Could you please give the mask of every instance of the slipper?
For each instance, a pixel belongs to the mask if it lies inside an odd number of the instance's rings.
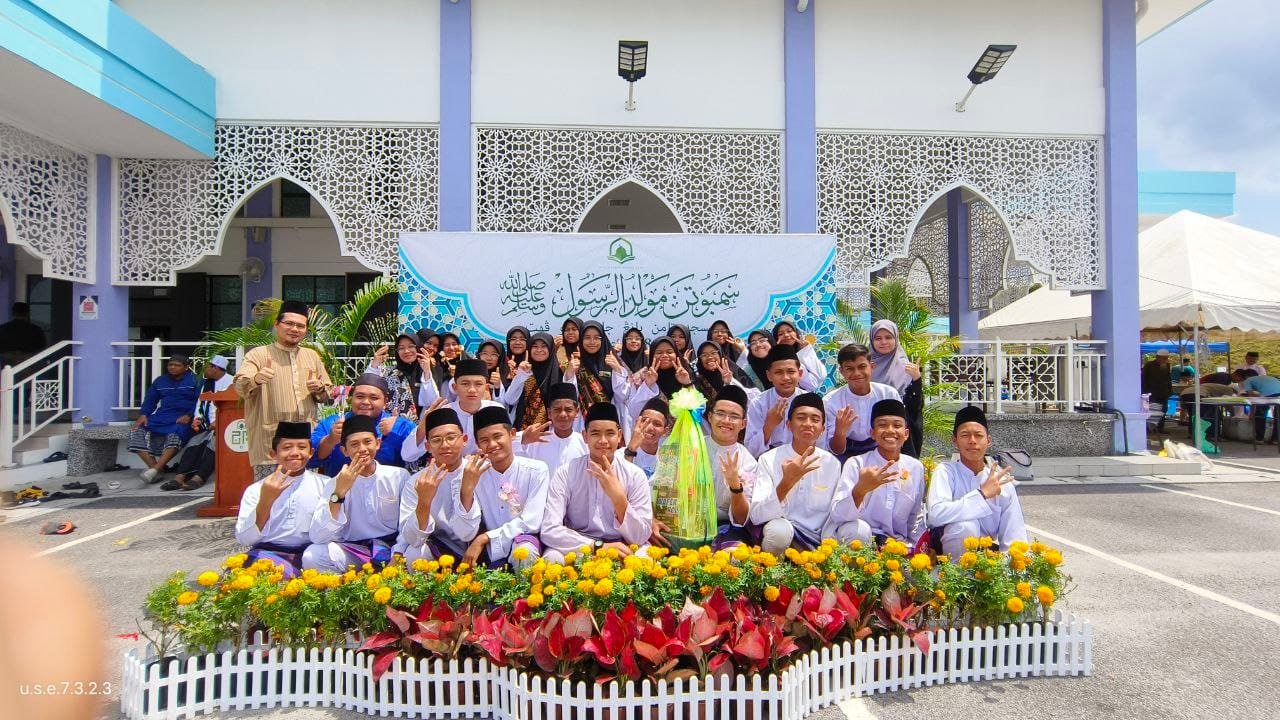
[[[87,485],[78,481],[70,482],[62,484],[62,490],[76,490],[85,488]]]
[[[60,451],[56,451],[43,459],[43,463],[48,463],[61,461],[69,459],[67,453]]]
[[[186,483],[181,489],[187,491],[198,489],[205,484],[205,480],[197,476]]]
[[[175,479],[171,479],[160,485],[160,489],[164,491],[171,491],[181,489],[189,489],[182,485]]]
[[[67,535],[76,529],[76,525],[69,521],[58,521],[56,522],[47,522],[41,525],[39,532],[46,535]]]
[[[116,463],[104,469],[103,472],[113,472],[130,469],[127,466],[118,463]]]

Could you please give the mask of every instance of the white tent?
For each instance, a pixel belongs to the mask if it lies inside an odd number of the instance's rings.
[[[1180,211],[1139,235],[1139,303],[1141,328],[1193,327],[1261,331],[1280,331],[1280,238],[1272,235],[1188,211]],[[1091,301],[1088,295],[1073,296],[1067,291],[1042,288],[979,321],[979,334],[982,339],[1022,340],[1085,337],[1090,333]]]

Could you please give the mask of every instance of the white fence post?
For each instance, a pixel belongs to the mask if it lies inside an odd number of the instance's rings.
[[[149,387],[151,380],[160,376],[165,370],[162,357],[163,347],[160,338],[154,338],[151,345],[151,362],[148,374],[143,378],[143,382]]]
[[[1076,369],[1075,362],[1074,349],[1075,339],[1068,339],[1066,343],[1065,359],[1066,365],[1066,394],[1067,412],[1075,413],[1075,393],[1075,375]]]
[[[1003,407],[1002,397],[1004,370],[1004,361],[1002,344],[999,338],[996,338],[994,346],[995,380],[994,392],[995,414],[1001,414]]]
[[[14,465],[14,429],[13,425],[15,388],[14,387],[14,374],[11,366],[6,366],[0,372],[0,467],[10,467]]]

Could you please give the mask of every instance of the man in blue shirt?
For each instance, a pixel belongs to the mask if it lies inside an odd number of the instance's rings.
[[[1280,379],[1271,376],[1257,375],[1253,369],[1237,369],[1232,374],[1232,379],[1239,383],[1242,395],[1253,397],[1280,397]],[[1266,424],[1268,412],[1271,408],[1267,406],[1256,406],[1250,412],[1254,416],[1255,438],[1259,441],[1264,441],[1266,433]],[[1277,432],[1273,430],[1270,442],[1276,442]]]
[[[341,440],[344,421],[353,415],[362,415],[376,420],[375,434],[382,441],[375,457],[376,463],[403,468],[404,463],[401,457],[401,446],[405,438],[413,436],[416,431],[416,425],[411,419],[388,413],[385,409],[391,394],[388,382],[382,375],[375,373],[365,373],[357,379],[350,392],[351,412],[332,415],[318,422],[311,436],[311,444],[316,449],[309,463],[309,467],[318,468],[323,475],[334,476],[348,463],[348,458],[342,447]]]
[[[155,379],[148,389],[140,409],[140,414],[129,436],[128,450],[136,454],[148,467],[141,475],[147,483],[154,483],[162,476],[165,467],[191,435],[190,426],[198,398],[200,385],[190,367],[189,359],[182,355],[174,355],[166,361],[166,374]]]

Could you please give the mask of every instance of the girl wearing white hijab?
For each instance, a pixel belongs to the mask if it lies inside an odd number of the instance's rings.
[[[923,434],[923,394],[920,367],[910,361],[901,347],[898,326],[890,320],[882,319],[873,324],[871,331],[871,360],[873,364],[872,382],[893,386],[898,391],[907,410],[910,438],[901,451],[917,458],[922,448]]]

